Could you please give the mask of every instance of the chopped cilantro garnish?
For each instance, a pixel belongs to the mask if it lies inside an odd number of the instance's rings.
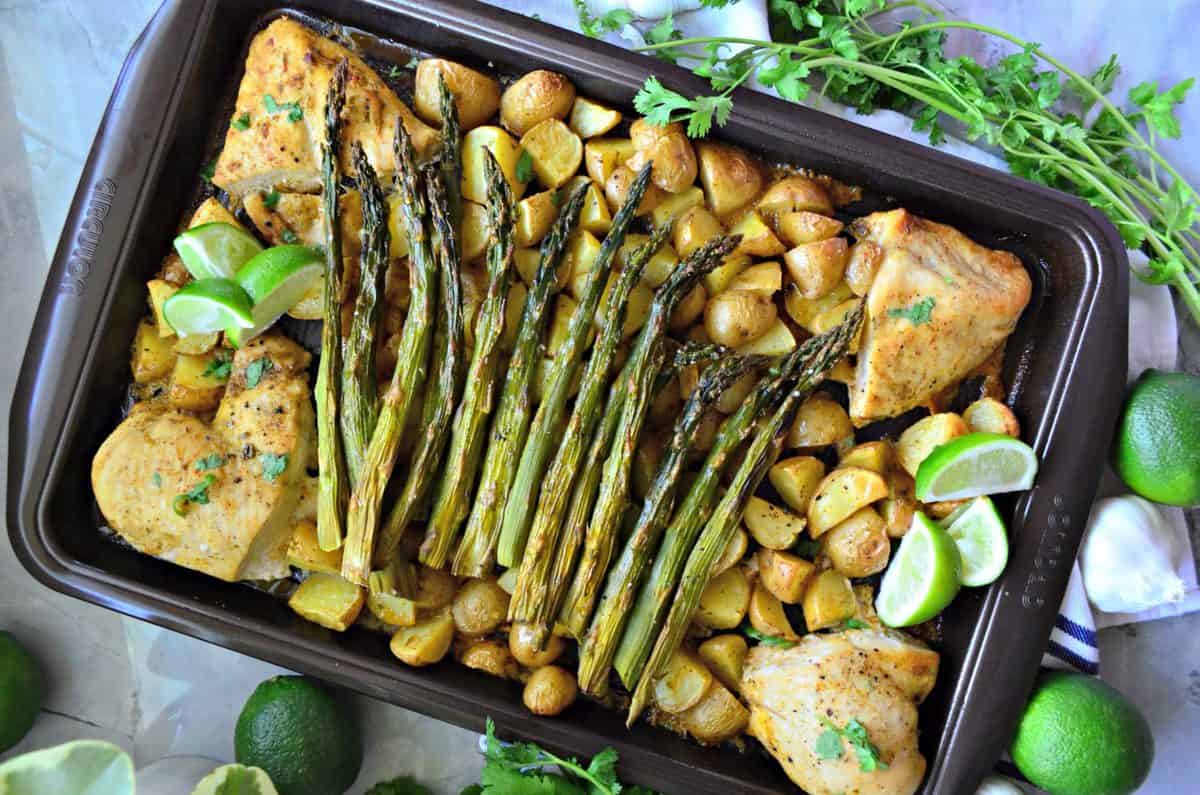
[[[214,176],[218,157],[215,157],[207,163],[201,170],[201,178],[207,183],[211,183]]]
[[[277,477],[285,471],[288,463],[288,454],[277,455],[268,453],[264,453],[260,457],[262,465],[262,477],[269,482],[273,482]]]
[[[822,545],[819,540],[806,537],[802,537],[792,546],[792,551],[799,556],[810,559],[814,557],[821,551]]]
[[[177,515],[184,516],[186,507],[189,503],[202,504],[209,504],[208,490],[215,481],[215,475],[209,474],[203,477],[201,481],[184,493],[176,495],[172,502],[172,508]]]
[[[527,150],[522,150],[515,167],[514,175],[517,180],[522,183],[528,183],[533,177],[533,161],[532,157]]]
[[[417,56],[414,56],[407,62],[406,67],[408,69],[415,69],[418,65],[421,59]]]
[[[162,478],[160,472],[154,472],[151,479],[153,486],[157,488],[161,488],[162,484]]]
[[[855,618],[851,618],[844,622],[843,629],[865,629],[868,625],[860,620]]]
[[[263,99],[266,110],[272,114],[287,111],[287,117],[290,122],[298,122],[302,120],[303,116],[303,111],[298,102],[294,102],[278,103],[271,94],[266,94]]]
[[[887,310],[887,316],[907,319],[914,327],[930,321],[933,310],[936,304],[935,297],[928,296],[907,307],[899,308],[892,308]]]
[[[280,193],[276,190],[271,190],[263,195],[263,202],[266,207],[270,209],[275,209],[277,206],[280,199]]]
[[[289,228],[284,228],[281,234],[281,239],[284,244],[295,244],[298,240],[297,235]]]
[[[814,747],[814,751],[819,758],[825,760],[839,759],[842,755],[843,751],[841,736],[835,729],[826,729],[817,739]]]
[[[250,128],[250,113],[243,113],[242,115],[236,118],[231,122],[231,126],[238,131],[244,131]]]
[[[796,645],[796,642],[784,638],[763,633],[748,624],[744,624],[741,628],[742,633],[748,637],[757,641],[763,645],[784,648],[790,648]]]
[[[253,388],[257,386],[264,375],[274,367],[273,361],[266,357],[262,357],[252,362],[247,366],[245,376],[247,388]]]
[[[225,461],[225,457],[217,453],[213,453],[209,455],[196,460],[193,464],[193,469],[198,472],[215,469],[223,465]]]
[[[214,358],[209,360],[201,376],[220,380],[227,380],[231,372],[231,358],[219,354]]]
[[[828,752],[832,750],[832,740],[826,739],[828,735],[833,734],[849,743],[856,755],[862,772],[873,772],[887,769],[888,765],[880,759],[880,749],[870,741],[866,727],[856,719],[851,719],[843,728],[839,728],[823,716],[817,716],[828,730],[818,737],[816,751],[820,756],[823,751]],[[835,756],[822,756],[822,758],[839,758],[841,754],[840,742]]]

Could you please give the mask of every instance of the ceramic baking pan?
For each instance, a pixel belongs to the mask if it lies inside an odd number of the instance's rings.
[[[416,50],[511,74],[547,67],[569,75],[581,93],[627,109],[642,80],[652,74],[685,93],[703,93],[705,84],[685,70],[490,7],[457,0],[313,0],[288,7],[266,0],[167,0],[132,49],[98,131],[52,265],[17,385],[10,421],[8,524],[14,548],[26,567],[48,587],[473,729],[491,715],[503,731],[584,756],[615,745],[626,778],[670,793],[776,792],[792,788],[776,764],[753,750],[705,749],[643,723],[626,732],[622,715],[583,701],[555,720],[533,717],[521,706],[520,687],[448,662],[425,670],[408,669],[390,657],[385,636],[357,630],[338,635],[298,619],[279,598],[251,587],[225,583],[133,552],[104,535],[90,490],[91,457],[118,421],[129,381],[128,347],[145,309],[144,282],[156,272],[180,219],[197,199],[198,176],[222,139],[247,44],[254,32],[279,13],[295,13],[344,37],[371,58],[404,65]],[[1009,346],[1005,373],[1014,407],[1043,465],[1034,491],[1002,504],[1010,522],[1013,555],[1003,578],[989,588],[965,590],[942,620],[940,682],[921,712],[921,746],[930,764],[924,792],[951,795],[969,792],[1000,755],[1035,676],[1074,559],[1119,406],[1126,359],[1127,262],[1117,234],[1100,215],[1075,199],[821,113],[752,92],[740,91],[731,120],[718,135],[769,158],[815,169],[866,188],[869,206],[901,205],[959,228],[981,242],[1016,252],[1034,276],[1035,296]]]

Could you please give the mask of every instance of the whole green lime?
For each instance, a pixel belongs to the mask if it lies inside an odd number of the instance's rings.
[[[325,689],[311,680],[298,676],[280,676],[262,682],[249,697],[240,714],[235,729],[235,754],[238,764],[262,768],[282,795],[339,795],[349,788],[357,776],[363,760],[363,747],[359,726],[350,713]]]
[[[28,733],[41,709],[45,694],[45,680],[39,664],[26,648],[9,632],[0,630],[0,754],[14,746]]]
[[[1080,674],[1055,672],[1044,675],[1038,682],[1019,725],[1011,749],[1011,755],[1018,768],[1032,783],[1054,795],[1126,795],[1137,789],[1148,775],[1154,755],[1154,742],[1147,722],[1138,710],[1117,690],[1097,679]]]
[[[1180,506],[1200,505],[1200,377],[1185,373],[1170,373],[1148,369],[1134,385],[1119,423],[1114,444],[1114,464],[1118,473],[1134,492],[1155,502]]]

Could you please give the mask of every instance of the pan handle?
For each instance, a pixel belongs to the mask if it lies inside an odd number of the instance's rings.
[[[212,0],[165,0],[136,41],[122,67],[79,182],[51,265],[21,366],[10,411],[7,497],[9,530],[14,546],[28,567],[36,572],[31,555],[47,551],[36,530],[38,503],[45,492],[53,460],[71,426],[67,417],[87,377],[94,338],[108,313],[117,276],[149,199],[149,191],[169,149],[155,122],[169,112],[183,68],[194,57],[196,33],[208,27],[200,23],[212,10]],[[51,565],[43,554],[39,563]]]

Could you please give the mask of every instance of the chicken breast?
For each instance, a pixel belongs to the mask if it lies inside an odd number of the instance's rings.
[[[425,152],[438,136],[435,130],[419,120],[372,69],[351,51],[288,17],[279,17],[252,39],[224,147],[216,164],[213,182],[238,199],[253,191],[265,191],[276,188],[316,194],[320,189],[320,144],[324,139],[324,116],[328,86],[336,65],[345,57],[349,63],[341,152],[344,173],[352,175],[351,143],[360,142],[370,162],[383,179],[395,170],[392,148],[396,119],[401,118],[419,154]]]
[[[866,298],[867,318],[859,351],[855,378],[850,390],[850,415],[857,425],[896,415],[923,404],[929,397],[960,380],[984,361],[1013,330],[1031,295],[1031,281],[1019,259],[1010,253],[984,248],[949,226],[934,223],[900,209],[868,215],[851,224],[852,235],[879,245],[884,255]]]
[[[851,643],[842,633],[806,636],[795,647],[785,648],[756,645],[746,658],[741,690],[751,709],[749,730],[779,762],[792,781],[811,795],[912,795],[919,787],[927,765],[917,746],[917,711],[914,699],[872,659],[872,653]],[[850,741],[833,729],[844,730],[853,720],[866,729],[868,742],[878,749],[879,767],[866,771]],[[841,745],[830,745],[835,738]]]
[[[269,334],[254,339],[235,354],[228,386],[211,425],[190,414],[147,403],[139,404],[103,443],[92,463],[92,485],[100,509],[110,526],[136,549],[227,581],[278,578],[289,574],[285,556],[292,529],[292,517],[300,499],[316,431],[306,371],[311,356],[302,348],[279,334]]]

